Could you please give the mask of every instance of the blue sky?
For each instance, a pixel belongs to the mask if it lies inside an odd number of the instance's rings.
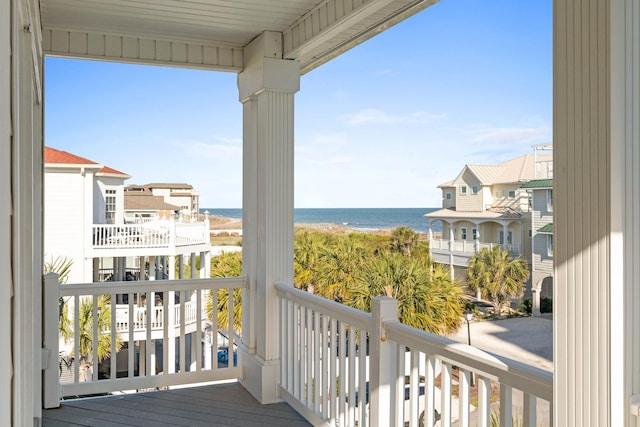
[[[438,184],[454,178],[465,164],[493,164],[531,151],[532,144],[552,141],[552,0],[444,0],[302,77],[300,90],[295,99],[295,207],[437,207],[442,204]],[[45,59],[45,144],[107,165],[134,176],[126,183],[167,182],[190,182],[201,194],[201,206],[215,208],[241,207],[242,112],[237,93],[236,74],[53,58]]]

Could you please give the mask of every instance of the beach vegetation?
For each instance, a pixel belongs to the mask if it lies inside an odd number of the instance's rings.
[[[412,248],[418,241],[419,234],[412,229],[406,226],[399,226],[392,231],[391,236],[392,240],[391,243],[393,248],[402,252],[403,255],[410,257]]]
[[[480,291],[481,295],[491,303],[495,314],[500,314],[509,303],[511,298],[519,297],[524,294],[525,283],[529,277],[529,271],[526,261],[521,257],[512,258],[507,250],[495,245],[492,249],[484,248],[470,258],[466,275],[467,284],[472,292]]]
[[[238,277],[242,275],[242,256],[241,252],[223,252],[222,254],[211,259],[211,277]],[[223,329],[227,328],[229,324],[229,290],[225,289],[218,289],[217,294],[216,308],[217,314],[215,317],[218,328]],[[234,289],[232,293],[235,303],[233,307],[233,319],[232,324],[234,329],[238,332],[242,332],[242,289]],[[212,291],[207,294],[205,306],[208,319],[214,320],[214,300]]]
[[[298,288],[361,310],[370,311],[373,298],[384,295],[398,299],[398,314],[401,322],[427,331],[444,335],[455,332],[460,326],[464,307],[462,289],[456,281],[452,280],[448,266],[433,263],[429,255],[427,243],[418,241],[418,234],[407,227],[408,231],[402,229],[384,233],[335,233],[304,228],[297,228],[294,237],[294,285]],[[211,267],[212,277],[236,277],[242,275],[241,253],[231,253],[212,258]],[[228,323],[227,290],[220,290],[217,297],[217,321],[219,327],[225,328]],[[241,304],[234,304],[234,328],[239,331],[241,327]],[[206,308],[210,318],[214,318],[213,299],[210,295]],[[241,297],[240,290],[235,290],[237,300]]]

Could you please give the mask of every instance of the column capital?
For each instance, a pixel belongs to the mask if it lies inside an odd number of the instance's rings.
[[[245,68],[238,76],[239,100],[244,103],[247,99],[264,91],[272,91],[294,93],[300,89],[300,63],[296,60],[288,60],[282,59],[282,34],[277,32],[264,32],[254,40],[245,48],[244,59]]]

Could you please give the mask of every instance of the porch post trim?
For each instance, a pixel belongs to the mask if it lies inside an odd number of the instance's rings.
[[[250,313],[243,318],[243,341],[241,352],[244,374],[243,384],[261,403],[278,402],[277,389],[280,368],[278,304],[274,286],[275,281],[293,285],[293,177],[294,95],[299,89],[300,70],[298,61],[282,60],[282,34],[273,32],[265,32],[245,48],[245,68],[238,78],[240,100],[243,104],[244,133],[243,138],[243,235],[247,244],[243,246],[243,272],[248,278],[249,286],[242,305],[248,300]]]

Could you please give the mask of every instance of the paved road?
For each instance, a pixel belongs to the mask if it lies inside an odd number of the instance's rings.
[[[523,317],[492,321],[470,322],[471,344],[483,350],[507,357],[548,370],[553,371],[553,357],[552,320],[548,318],[532,317]],[[467,343],[468,338],[466,324],[451,338],[457,341]]]
[[[494,321],[473,322],[470,324],[471,344],[483,350],[497,354],[548,370],[553,371],[553,352],[552,348],[553,340],[552,320],[548,318],[523,317]],[[539,426],[548,426],[547,422],[550,410],[548,402],[539,401],[537,407]],[[516,417],[521,416],[523,412],[522,405],[522,393],[515,390],[513,397],[514,413]],[[467,343],[468,337],[466,324],[451,338],[457,341]],[[472,414],[470,426],[477,426],[476,414]],[[499,406],[493,406],[492,411],[499,412]],[[458,426],[457,422],[452,426]]]

